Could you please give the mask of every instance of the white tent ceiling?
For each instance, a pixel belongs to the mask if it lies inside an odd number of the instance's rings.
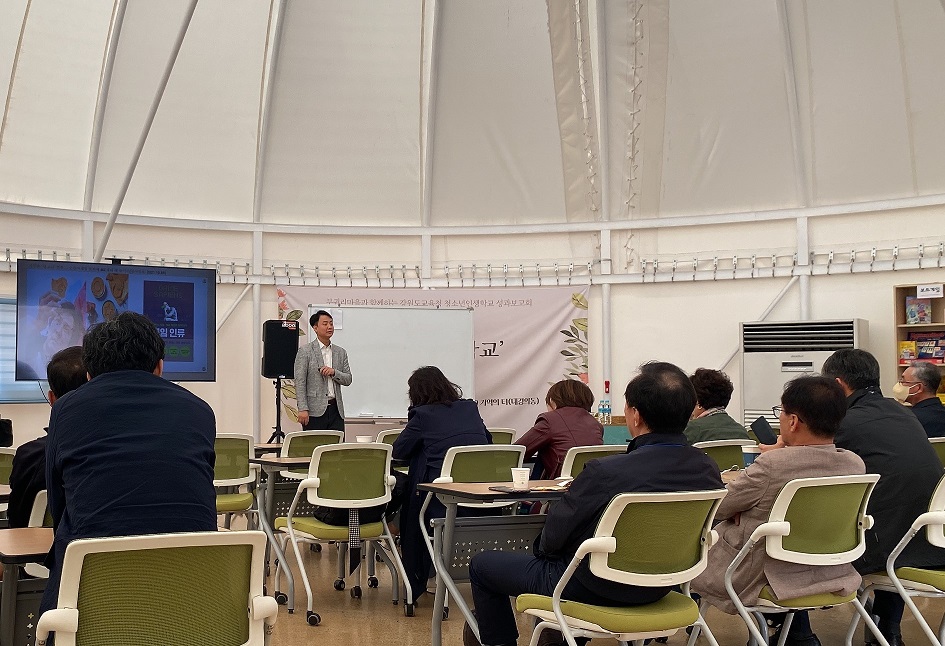
[[[390,226],[532,224],[647,218],[810,207],[945,193],[945,8],[940,0],[600,0],[455,0],[327,1],[199,0],[121,211],[125,214],[240,222]],[[189,2],[132,0],[6,0],[0,4],[0,202],[107,213],[114,204]],[[100,143],[94,137],[97,111],[102,114]]]

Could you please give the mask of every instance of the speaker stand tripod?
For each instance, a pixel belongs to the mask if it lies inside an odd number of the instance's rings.
[[[285,435],[281,428],[281,385],[282,377],[279,375],[273,383],[275,387],[275,393],[276,417],[274,429],[274,433],[269,438],[268,443],[282,443],[285,437]]]

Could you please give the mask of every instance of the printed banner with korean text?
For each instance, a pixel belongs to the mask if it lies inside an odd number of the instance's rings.
[[[565,378],[587,380],[588,341],[587,337],[588,291],[587,286],[499,288],[401,289],[285,286],[277,288],[278,316],[283,319],[306,319],[309,304],[322,304],[331,306],[414,307],[472,308],[474,312],[475,346],[475,397],[487,426],[514,428],[520,436],[533,425],[537,416],[546,410],[545,397],[550,384]],[[283,389],[283,423],[287,432],[297,427],[294,384],[287,382]],[[357,379],[356,364],[366,365],[364,358],[349,357],[352,364],[353,379]]]

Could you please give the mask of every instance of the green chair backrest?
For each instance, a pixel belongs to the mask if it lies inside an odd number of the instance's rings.
[[[388,475],[388,463],[389,449],[372,448],[368,445],[344,445],[341,449],[322,452],[317,463],[311,465],[320,481],[317,493],[319,497],[338,501],[374,499],[387,494],[386,479]]]
[[[497,482],[511,482],[511,468],[519,467],[521,463],[521,453],[512,451],[494,450],[482,450],[471,452],[462,452],[455,455],[449,475],[458,483]]]
[[[735,445],[728,446],[706,447],[701,449],[716,462],[720,471],[725,471],[735,467],[742,469],[745,467],[744,456],[741,446]]]
[[[249,641],[249,622],[247,603],[249,594],[252,553],[252,545],[229,545],[106,552],[87,555],[83,561],[77,606],[79,619],[76,641],[77,645],[124,646],[131,644],[200,644],[204,646],[236,646]]]
[[[658,502],[637,502],[628,505],[621,514],[613,532],[617,540],[617,550],[607,558],[607,565],[618,570],[650,575],[656,575],[684,571],[697,564],[701,558],[703,537],[707,517],[713,511],[716,501],[711,499]]]
[[[492,436],[493,444],[510,444],[513,442],[515,433],[514,429],[497,428],[491,429],[487,429]]]
[[[379,432],[376,441],[391,445],[395,442],[403,430],[401,427],[397,429],[388,429]]]
[[[584,470],[587,463],[591,460],[618,454],[624,454],[627,450],[626,446],[612,445],[603,445],[598,447],[582,447],[583,450],[575,452],[573,461],[568,476],[575,477]],[[562,476],[566,475],[562,471]]]
[[[287,457],[310,457],[315,449],[319,446],[342,443],[343,438],[334,432],[312,431],[310,432],[290,433],[291,439],[287,435],[287,440],[289,444],[286,450]],[[287,470],[293,473],[308,474],[308,467],[298,467]]]
[[[9,485],[12,468],[13,459],[15,451],[14,449],[0,449],[0,484]]]
[[[214,446],[215,453],[214,476],[214,481],[229,480],[248,477],[250,472],[249,457],[253,449],[253,443],[250,437],[229,437],[219,436],[215,439]]]
[[[932,445],[939,459],[943,466],[945,466],[945,441],[931,441]],[[938,439],[937,437],[932,439]],[[945,440],[945,438],[941,439]]]
[[[791,524],[790,535],[782,537],[782,547],[787,550],[809,554],[831,554],[855,549],[859,541],[858,519],[865,496],[870,487],[869,483],[850,483],[801,488],[796,492],[785,514],[785,520]]]

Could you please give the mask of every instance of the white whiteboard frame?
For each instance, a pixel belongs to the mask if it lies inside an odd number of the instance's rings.
[[[317,310],[325,310],[342,323],[341,327],[336,327],[332,340],[347,351],[352,374],[352,384],[342,388],[346,420],[406,418],[409,402],[407,398],[407,377],[420,366],[434,365],[442,369],[448,379],[461,387],[464,398],[475,399],[475,350],[474,313],[472,308],[400,307],[366,306],[331,306],[320,304],[309,304],[305,321],[308,343],[315,340],[314,331],[307,321]],[[443,343],[431,343],[430,332],[422,327],[385,325],[372,330],[373,336],[370,341],[384,340],[382,350],[392,353],[383,361],[371,357],[372,352],[360,350],[357,338],[348,335],[358,335],[360,321],[349,316],[354,311],[361,313],[367,311],[376,312],[381,319],[386,312],[393,318],[398,313],[420,313],[431,320],[440,313],[451,315],[454,326],[456,314],[463,313],[465,327],[455,328],[444,325],[438,329],[450,333]],[[383,369],[382,362],[387,368],[382,388],[389,401],[377,408],[364,403],[368,396],[360,387],[372,387],[371,370]],[[395,392],[403,393],[402,405],[396,406],[392,402]]]

